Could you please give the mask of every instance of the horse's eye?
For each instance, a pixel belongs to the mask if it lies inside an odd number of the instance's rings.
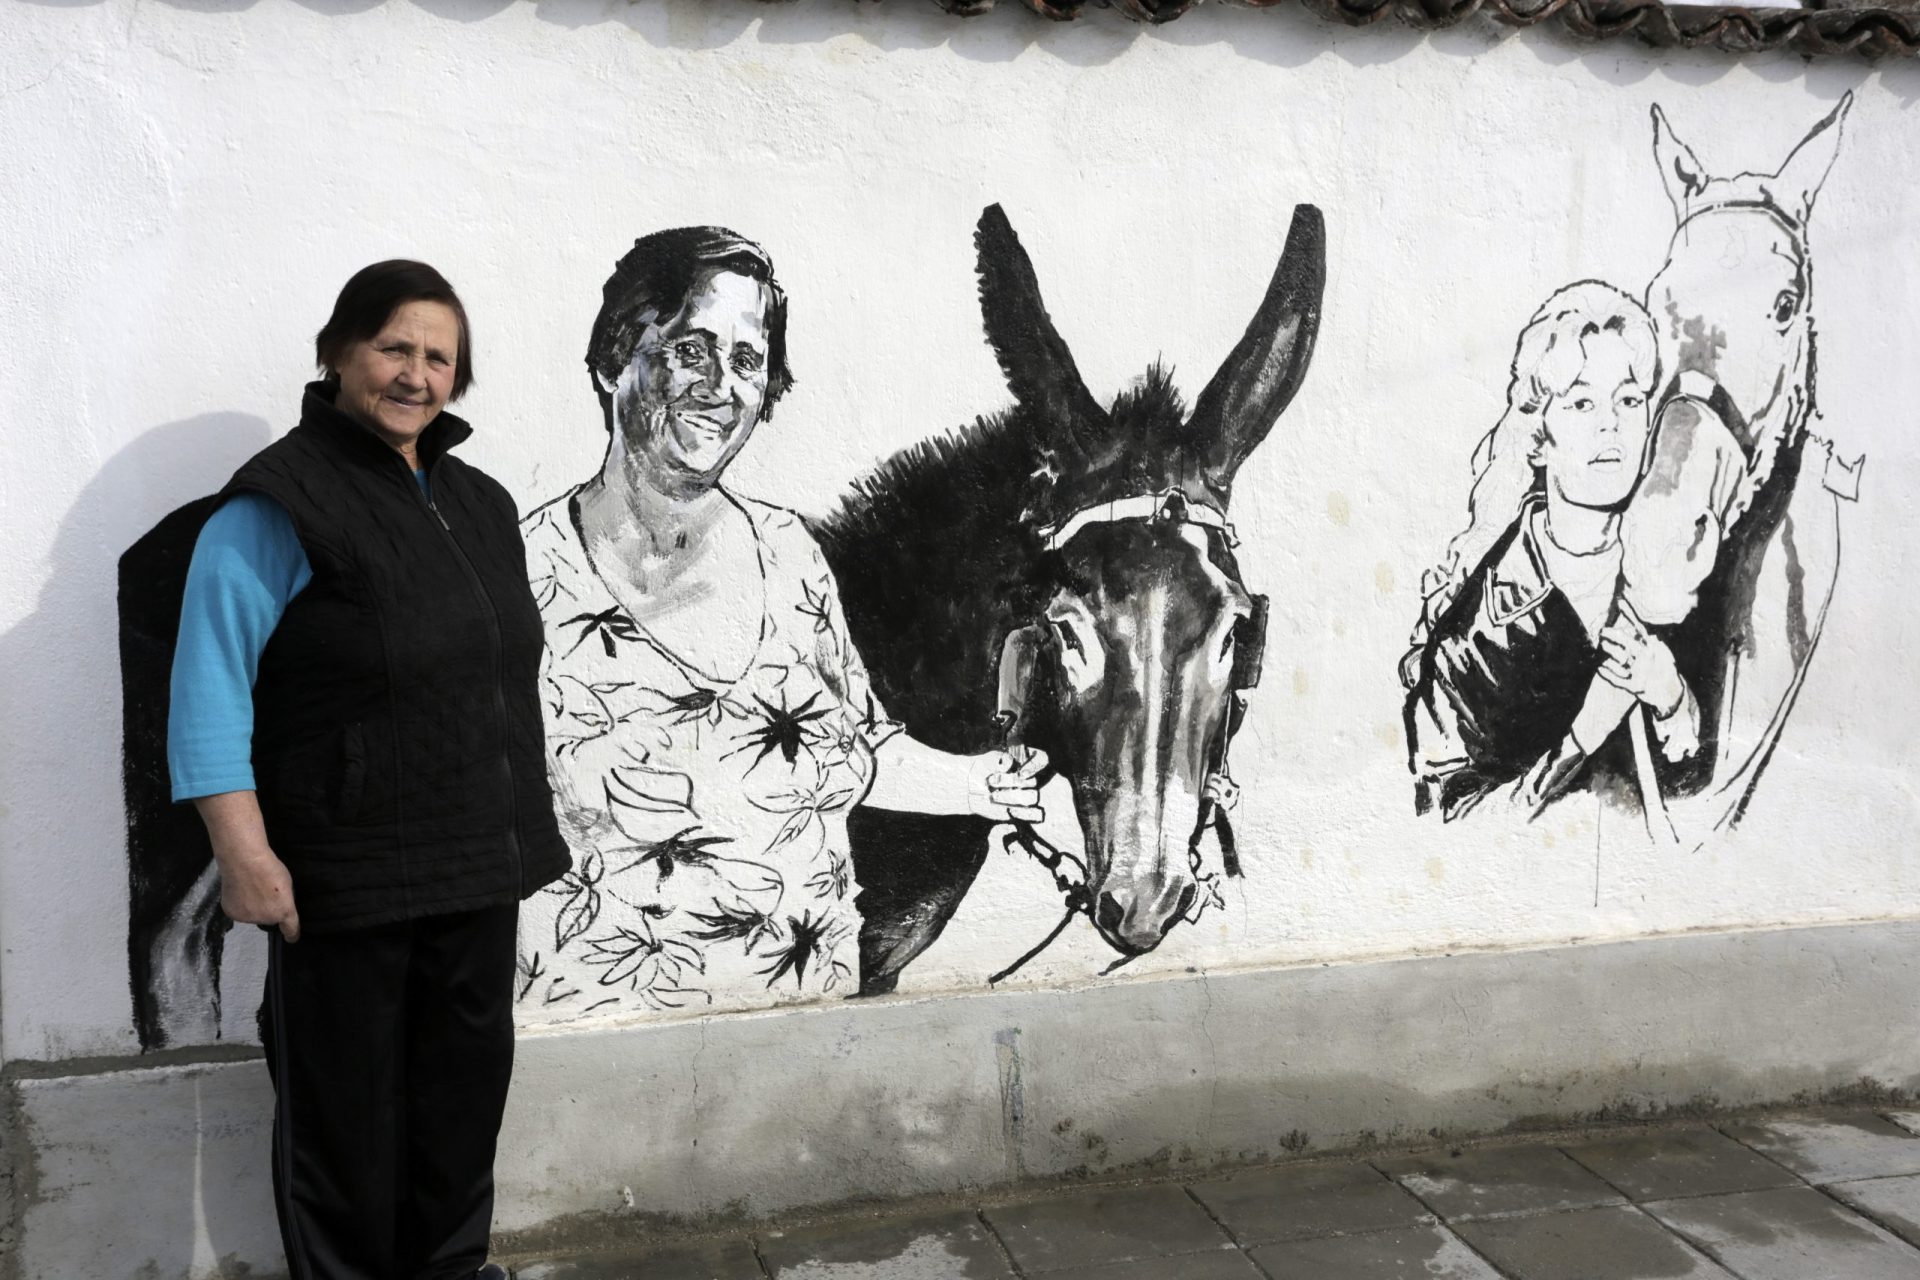
[[[1078,656],[1084,656],[1084,650],[1076,630],[1070,622],[1060,619],[1056,619],[1051,621],[1063,646]]]
[[[1229,658],[1234,648],[1237,628],[1229,629],[1223,640],[1219,655],[1221,661]]]
[[[1793,319],[1798,310],[1800,303],[1799,295],[1793,290],[1782,290],[1777,297],[1774,306],[1773,317],[1776,324],[1785,325]]]

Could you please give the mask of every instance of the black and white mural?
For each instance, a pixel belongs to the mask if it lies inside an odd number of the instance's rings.
[[[999,981],[1050,949],[1048,973],[1095,977],[1187,935],[1229,948],[1227,885],[1244,870],[1268,904],[1287,897],[1286,869],[1314,875],[1315,814],[1289,806],[1287,767],[1330,722],[1296,717],[1253,775],[1241,726],[1285,721],[1253,698],[1269,643],[1305,637],[1320,604],[1239,558],[1235,488],[1313,366],[1329,263],[1321,211],[1304,203],[1279,216],[1248,275],[1254,315],[1221,330],[1209,377],[1183,389],[1148,345],[1115,375],[1084,380],[1075,344],[1138,342],[1056,325],[1039,282],[1073,264],[1033,260],[1001,205],[978,214],[964,320],[1005,384],[976,405],[955,403],[808,493],[730,478],[800,376],[789,353],[805,317],[762,243],[712,224],[648,231],[578,308],[587,369],[554,379],[601,459],[562,486],[525,484],[527,565],[548,637],[542,680],[552,781],[575,866],[523,909],[518,1002],[525,1023],[669,1015],[890,992],[944,934],[967,945],[940,980]],[[1421,831],[1455,866],[1472,851],[1443,821],[1504,819],[1513,831],[1582,796],[1662,847],[1689,848],[1740,823],[1774,758],[1822,639],[1863,460],[1828,441],[1817,407],[1812,232],[1818,196],[1846,137],[1847,98],[1764,173],[1720,174],[1652,108],[1653,168],[1618,157],[1673,214],[1670,245],[1648,276],[1539,280],[1500,337],[1506,406],[1463,464],[1464,482],[1428,486],[1448,536],[1378,580],[1418,581],[1416,606],[1379,590],[1395,621],[1366,670],[1384,669],[1413,622],[1397,682],[1368,710],[1381,769],[1365,802]],[[132,1009],[143,1049],[220,1037],[226,926],[205,838],[191,809],[168,803],[164,743],[172,627],[203,502],[181,507],[126,551],[119,568]],[[981,929],[962,905],[997,902],[1012,865],[1032,892]],[[1261,509],[1294,509],[1297,499],[1258,467]],[[1235,805],[1257,784],[1260,826]]]
[[[1643,815],[1652,840],[1692,843],[1739,822],[1772,755],[1818,645],[1840,564],[1840,512],[1857,497],[1863,459],[1848,459],[1817,433],[1811,220],[1819,191],[1840,149],[1850,95],[1810,131],[1773,174],[1713,175],[1675,132],[1659,105],[1652,109],[1653,157],[1677,222],[1666,259],[1643,290],[1587,279],[1554,292],[1516,338],[1505,412],[1474,452],[1464,526],[1422,580],[1423,606],[1401,672],[1416,809],[1450,819],[1497,809],[1532,818],[1574,793],[1589,793]]]

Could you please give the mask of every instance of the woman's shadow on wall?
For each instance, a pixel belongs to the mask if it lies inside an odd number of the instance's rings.
[[[195,540],[217,501],[209,492],[170,511],[129,545],[118,558],[116,592],[122,699],[121,774],[125,801],[128,881],[127,959],[134,1026],[142,1051],[214,1043],[223,1039],[222,966],[230,924],[218,909],[218,884],[207,834],[193,807],[172,802],[167,753],[170,678],[185,581]],[[213,488],[271,438],[267,424],[256,417],[214,413],[155,428],[117,455],[93,487],[112,489],[117,468],[127,467],[152,498]],[[178,484],[155,486],[146,478],[182,459],[192,460]]]
[[[128,1008],[141,1051],[216,1043],[222,1038],[218,977],[226,927],[211,894],[190,919],[177,911],[199,881],[211,879],[211,849],[192,806],[172,805],[166,759],[168,688],[180,596],[194,539],[214,501],[207,495],[175,507],[182,497],[209,493],[272,436],[264,419],[239,413],[210,413],[148,429],[99,467],[64,514],[49,552],[46,578],[32,613],[0,639],[0,665],[12,713],[46,730],[46,767],[67,778],[105,778],[115,772],[105,753],[117,755],[125,802]],[[120,734],[113,734],[101,675],[117,663],[121,675]],[[75,829],[106,824],[75,814]],[[87,832],[97,848],[105,830]],[[48,806],[71,802],[48,794]]]

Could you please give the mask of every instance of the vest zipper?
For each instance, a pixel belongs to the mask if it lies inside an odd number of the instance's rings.
[[[410,472],[404,478],[438,523],[466,573],[473,588],[485,607],[495,660],[495,678],[493,682],[493,698],[502,733],[502,761],[506,770],[509,811],[508,846],[517,893],[524,895],[524,858],[520,847],[517,786],[512,757],[512,728],[503,687],[505,672],[504,641],[497,610],[483,580],[453,533],[450,525],[428,493]]]

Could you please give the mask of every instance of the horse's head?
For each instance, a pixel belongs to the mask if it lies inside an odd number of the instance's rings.
[[[1090,914],[1108,943],[1129,956],[1153,949],[1177,921],[1195,913],[1201,871],[1191,853],[1205,787],[1230,735],[1237,646],[1252,639],[1255,601],[1242,583],[1226,518],[1235,471],[1267,434],[1296,391],[1310,361],[1324,282],[1324,228],[1317,208],[1298,206],[1282,258],[1252,324],[1188,414],[1160,368],[1104,409],[1088,393],[1041,300],[1031,263],[997,205],[981,216],[977,239],[984,324],[1038,458],[1029,512],[1035,557],[1032,690],[1021,725],[1021,740],[1044,749],[1071,783],[1085,840]]]
[[[1679,222],[1665,263],[1648,287],[1647,306],[1661,330],[1663,365],[1671,375],[1697,369],[1723,388],[1736,411],[1757,471],[1769,469],[1772,456],[1804,426],[1812,361],[1811,274],[1806,232],[1814,201],[1835,157],[1851,94],[1806,135],[1774,175],[1711,176],[1673,131],[1659,105],[1652,108],[1655,158]]]

